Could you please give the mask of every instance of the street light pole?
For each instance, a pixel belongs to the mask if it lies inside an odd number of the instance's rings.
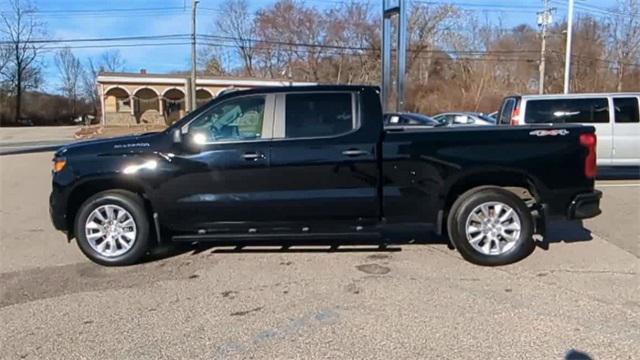
[[[568,94],[570,90],[570,83],[571,61],[572,35],[573,25],[573,20],[574,0],[569,0],[568,9],[567,37],[566,44],[565,70],[564,77],[564,94]]]
[[[543,11],[538,13],[538,24],[541,29],[541,48],[539,70],[539,94],[544,94],[545,71],[546,63],[546,47],[547,29],[548,25],[552,23],[552,14],[555,8],[549,8],[549,0],[543,0],[544,7]]]
[[[195,110],[196,106],[196,8],[199,1],[197,0],[192,0],[192,33],[191,35],[192,39],[191,46],[192,44],[191,53],[191,71],[190,94],[190,109],[191,111]]]

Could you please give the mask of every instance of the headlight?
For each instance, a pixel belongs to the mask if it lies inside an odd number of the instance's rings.
[[[53,159],[53,172],[56,173],[62,171],[65,167],[67,162],[66,158],[62,157],[57,157]]]

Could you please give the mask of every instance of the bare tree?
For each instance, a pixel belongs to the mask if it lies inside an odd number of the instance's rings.
[[[101,55],[100,62],[100,66],[102,69],[102,71],[113,72],[121,72],[125,70],[126,62],[122,56],[119,50],[110,50],[105,52]]]
[[[222,47],[212,46],[199,48],[198,59],[198,68],[203,69],[202,72],[205,75],[221,76],[226,74],[226,69],[227,67],[225,61],[230,55],[228,49]]]
[[[69,47],[65,47],[57,52],[54,58],[56,66],[58,70],[60,79],[62,84],[60,88],[62,92],[69,100],[72,106],[72,116],[75,117],[76,113],[77,103],[80,91],[83,72],[82,64],[78,58],[73,53]]]
[[[329,45],[328,26],[335,20],[328,18],[328,12],[324,13],[313,7],[306,6],[304,3],[291,0],[281,0],[258,12],[256,19],[256,32],[259,38],[263,58],[273,56],[278,60],[279,64],[275,64],[281,75],[288,74],[292,76],[306,80],[318,81],[323,80],[322,70],[330,61],[329,51],[325,45]],[[265,59],[267,64],[274,65]]]
[[[335,8],[327,10],[326,19],[329,23],[327,27],[327,43],[342,48],[352,48],[358,50],[348,51],[340,51],[332,53],[330,59],[325,56],[324,66],[328,63],[334,68],[330,76],[335,78],[335,83],[377,83],[380,78],[380,19],[376,17],[378,12],[368,3],[352,2],[337,5]],[[327,71],[321,71],[324,75]]]
[[[15,108],[14,121],[20,120],[23,92],[27,89],[37,87],[41,81],[39,57],[42,51],[42,46],[33,42],[45,36],[45,25],[35,17],[36,7],[28,0],[9,0],[9,7],[8,11],[0,13],[0,31],[7,40],[10,54],[8,63],[4,67],[1,74],[10,87],[11,91],[15,94]]]
[[[11,56],[9,47],[7,45],[1,44],[0,45],[0,74],[2,74],[4,69],[8,64],[10,60],[10,56]],[[0,86],[2,83],[1,78],[0,80]]]
[[[629,66],[640,61],[640,0],[618,0],[616,6],[610,11],[610,15],[608,20],[609,30],[609,38],[611,46],[611,56],[616,63],[617,71],[617,91],[622,91],[626,73]]]
[[[87,58],[85,65],[80,77],[78,87],[84,98],[87,99],[92,106],[92,113],[97,116],[101,106],[99,96],[97,78],[100,73],[105,71],[112,72],[121,72],[126,70],[126,62],[118,50],[110,50],[103,53],[97,58]]]
[[[452,5],[445,4],[436,6],[432,4],[420,3],[415,3],[411,9],[409,20],[409,45],[412,50],[408,57],[408,72],[417,67],[422,70],[416,74],[420,82],[426,84],[428,83],[433,56],[434,51],[443,45],[446,35],[457,29],[458,31],[463,23],[462,19],[466,20],[469,16],[464,16],[460,9]]]
[[[82,81],[81,90],[85,98],[92,104],[93,110],[93,114],[97,115],[100,104],[98,91],[97,86],[97,77],[100,71],[100,68],[96,67],[93,60],[89,57],[86,62],[85,69],[82,73]]]
[[[229,0],[220,7],[220,12],[224,15],[217,18],[215,22],[215,32],[229,38],[236,48],[239,56],[242,61],[246,75],[250,76],[254,76],[254,68],[255,54],[256,50],[254,46],[252,37],[255,32],[255,25],[253,17],[249,12],[249,6],[246,0]]]

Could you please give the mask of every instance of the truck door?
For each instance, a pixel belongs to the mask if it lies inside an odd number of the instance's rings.
[[[330,222],[336,225],[342,221],[350,223],[377,218],[379,209],[377,189],[378,173],[377,158],[377,141],[381,133],[382,115],[363,123],[360,115],[364,112],[358,92],[333,92],[283,93],[276,97],[276,111],[270,157],[273,216],[275,220],[299,222]]]
[[[631,165],[635,166],[640,165],[640,122],[639,97],[629,96],[624,97],[613,97],[614,118],[613,127],[613,154],[612,165]]]
[[[173,229],[184,231],[224,228],[229,232],[239,229],[246,223],[264,221],[271,212],[267,209],[268,197],[269,148],[272,125],[275,94],[234,97],[215,104],[191,122],[182,144],[178,144],[171,160],[175,173],[168,175],[159,187],[157,192],[161,204],[158,208],[161,223]],[[189,140],[197,144],[186,145]]]

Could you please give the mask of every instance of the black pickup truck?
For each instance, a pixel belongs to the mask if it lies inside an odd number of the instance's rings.
[[[84,142],[66,146],[55,153],[50,210],[53,225],[75,239],[86,256],[103,265],[135,264],[160,239],[192,242],[247,239],[289,242],[299,239],[345,239],[378,237],[384,243],[389,232],[400,228],[447,235],[465,259],[480,265],[499,265],[514,262],[527,256],[534,248],[533,234],[542,232],[546,216],[578,219],[598,216],[601,193],[594,190],[596,138],[593,127],[565,124],[510,127],[404,127],[384,128],[379,89],[368,86],[313,86],[252,89],[223,94],[161,132]]]

